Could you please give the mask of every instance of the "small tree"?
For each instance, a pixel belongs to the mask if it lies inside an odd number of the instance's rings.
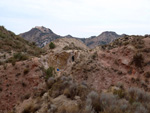
[[[51,49],[54,49],[55,47],[55,45],[52,41],[49,45],[50,50]]]

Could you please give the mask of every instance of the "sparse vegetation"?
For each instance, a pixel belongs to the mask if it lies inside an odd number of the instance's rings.
[[[10,57],[7,61],[6,59],[6,63],[12,63],[13,67],[15,65],[17,61],[21,61],[29,59],[28,58],[28,56],[24,54],[23,54],[20,52],[18,53],[13,54],[13,57]]]
[[[44,51],[40,48],[38,48],[35,44],[31,43],[30,43],[22,38],[16,35],[12,32],[11,31],[7,31],[3,26],[0,26],[0,50],[5,51],[9,53],[13,50],[14,51],[20,53],[18,52],[23,52],[29,55],[34,56],[39,56],[39,55],[44,53]]]
[[[12,56],[17,60],[19,61],[23,60],[27,60],[29,58],[27,56],[19,52],[20,53],[16,53]]]
[[[73,43],[73,45],[66,46],[62,49],[65,50],[83,50],[79,47],[76,47]]]

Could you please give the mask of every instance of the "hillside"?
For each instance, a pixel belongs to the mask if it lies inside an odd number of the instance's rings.
[[[126,113],[149,113],[150,111],[149,102],[150,104],[150,74],[149,70],[150,66],[149,61],[150,52],[149,54],[150,40],[150,36],[125,36],[108,45],[104,46],[100,46],[94,49],[86,51],[78,50],[64,50],[57,52],[57,48],[55,48],[50,52],[46,55],[48,59],[47,60],[48,65],[60,69],[58,73],[56,70],[56,75],[51,77],[46,81],[47,87],[46,92],[39,97],[31,98],[27,99],[22,103],[18,104],[16,108],[16,112],[35,112],[62,113]],[[74,60],[72,60],[72,56],[74,56]]]
[[[34,43],[30,43],[19,36],[15,35],[13,32],[9,31],[3,27],[1,25],[0,27],[0,113],[8,113],[8,110],[12,109],[19,101],[23,101],[25,98],[29,98],[30,95],[34,95],[34,92],[38,93],[38,92],[42,90],[39,86],[43,85],[44,79],[42,78],[41,77],[44,71],[41,69],[42,67],[39,57],[45,52],[42,49],[37,47]]]
[[[9,58],[4,58],[10,60],[15,59],[15,63],[13,62],[7,62],[7,61],[0,65],[0,112],[5,113],[75,113],[146,113],[150,112],[150,65],[149,61],[150,53],[149,49],[150,47],[150,35],[142,36],[129,36],[125,35],[124,37],[116,39],[115,41],[107,45],[99,46],[93,49],[89,49],[80,41],[70,37],[57,39],[51,42],[44,47],[45,53],[35,56],[27,51],[21,52],[23,54],[14,54]],[[4,34],[7,38],[9,36],[10,40],[14,40],[13,35],[7,35],[12,32],[5,30]],[[25,53],[29,55],[27,59],[21,58]],[[5,48],[1,48],[1,51],[6,52],[8,51]],[[19,52],[17,49],[12,46],[7,46],[9,47]],[[29,43],[29,47],[34,46],[31,44]],[[4,36],[2,35],[1,41]],[[43,32],[49,32],[48,30]],[[15,37],[21,38],[19,37],[15,35]],[[52,47],[48,46],[52,44]]]
[[[0,64],[1,64],[6,61],[9,62],[15,59],[8,59],[16,55],[16,57],[21,57],[18,59],[27,59],[28,56],[38,56],[45,52],[40,48],[37,47],[34,43],[30,43],[19,36],[16,35],[12,32],[7,30],[2,26],[0,26]],[[17,56],[18,55],[20,56]]]
[[[111,86],[117,84],[115,83],[120,82],[124,84],[124,87],[128,88],[132,86],[142,88],[146,90],[146,91],[150,91],[149,83],[149,79],[145,77],[149,74],[149,57],[150,37],[136,36],[125,36],[125,37],[117,39],[117,40],[108,45],[100,46],[92,50],[89,54],[88,58],[82,58],[84,59],[77,61],[81,63],[74,64],[71,71],[72,75],[76,77],[77,80],[78,78],[80,82],[84,80],[88,82],[93,88],[98,90],[107,89]]]
[[[85,46],[86,44],[89,48],[93,48],[99,45],[104,45],[109,43],[113,41],[118,38],[122,37],[124,35],[119,35],[114,32],[104,32],[98,36],[93,36],[89,38],[80,38],[74,37],[70,35],[65,36],[61,36],[57,35],[54,33],[49,29],[42,26],[41,27],[37,27],[33,28],[29,31],[21,34],[19,35],[22,37],[26,40],[30,41],[31,42],[36,42],[36,43],[39,47],[43,47],[44,46],[51,41],[55,40],[59,38],[73,38],[83,41],[84,44],[85,42]]]

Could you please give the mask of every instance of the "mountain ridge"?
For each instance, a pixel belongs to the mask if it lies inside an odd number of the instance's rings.
[[[99,45],[104,45],[109,43],[113,41],[118,38],[122,37],[124,35],[119,35],[116,33],[112,31],[106,31],[101,33],[100,35],[96,36],[92,36],[88,38],[82,38],[74,37],[70,35],[62,36],[56,34],[51,30],[48,28],[41,26],[37,26],[28,31],[24,33],[18,34],[26,40],[33,42],[35,42],[39,47],[43,47],[48,43],[56,39],[61,38],[65,38],[63,37],[70,38],[75,38],[82,41],[84,44],[90,48],[94,48]]]

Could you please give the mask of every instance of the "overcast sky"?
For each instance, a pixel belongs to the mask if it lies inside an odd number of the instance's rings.
[[[80,37],[89,37],[94,35],[98,35],[104,31],[114,31],[120,34],[126,33],[127,34],[137,34],[139,35],[150,34],[150,0],[0,0],[0,25],[4,26],[8,29],[18,34],[27,31],[36,26],[44,26],[50,29],[57,34],[64,36],[69,34],[73,36]]]

